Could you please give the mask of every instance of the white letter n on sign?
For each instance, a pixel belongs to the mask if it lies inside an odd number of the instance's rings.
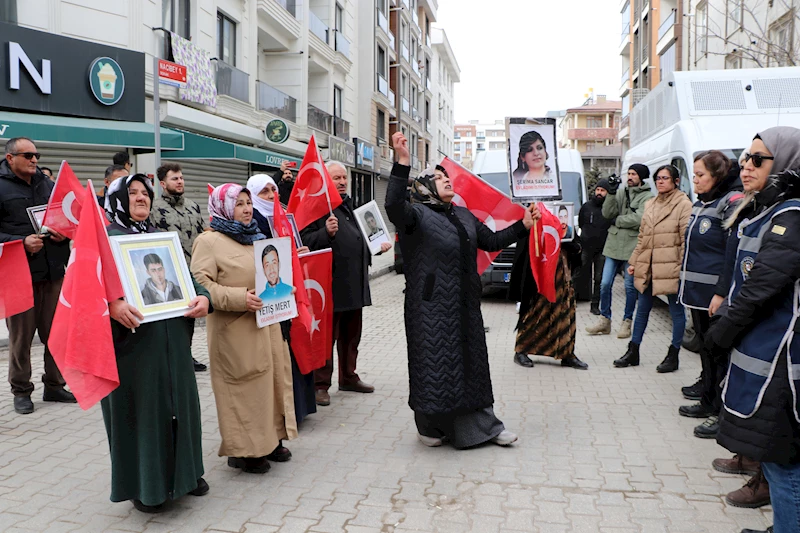
[[[41,75],[37,70],[20,45],[15,42],[9,42],[9,53],[10,89],[16,90],[20,90],[20,63],[24,66],[26,70],[38,87],[41,93],[46,94],[51,94],[51,64],[50,60],[42,59],[42,70]]]

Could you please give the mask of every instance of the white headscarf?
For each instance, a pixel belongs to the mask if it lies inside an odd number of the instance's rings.
[[[263,216],[273,216],[274,208],[274,203],[266,200],[258,196],[261,191],[270,184],[277,192],[277,186],[272,178],[264,174],[257,174],[249,177],[247,184],[247,189],[251,192],[253,207]]]

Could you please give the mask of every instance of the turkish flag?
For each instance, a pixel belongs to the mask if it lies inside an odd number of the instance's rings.
[[[563,230],[558,217],[551,212],[541,202],[537,204],[542,217],[536,223],[535,230],[530,231],[529,254],[532,272],[539,291],[548,301],[554,303],[556,299],[555,277],[560,255],[561,240]]]
[[[307,226],[325,215],[329,214],[343,202],[336,189],[317,148],[315,137],[312,135],[287,205],[287,212],[293,213],[299,230],[303,230]]]
[[[110,252],[109,242],[100,213],[94,209],[84,212],[80,218],[50,334],[48,346],[58,367],[83,410],[87,410],[119,386],[119,380],[112,336],[108,302],[124,296],[117,271]],[[90,181],[82,199],[85,205],[90,205],[95,197]]]
[[[292,322],[291,337],[291,347],[297,361],[300,372],[306,374],[325,366],[327,359],[331,357],[333,342],[332,255],[332,251],[328,249],[305,254],[299,258],[304,279],[304,287],[312,307],[311,326],[308,330],[296,319]]]
[[[446,170],[456,195],[452,202],[456,205],[465,207],[483,223],[494,231],[499,231],[507,228],[522,219],[524,215],[524,208],[517,204],[512,203],[508,196],[499,191],[480,178],[449,158],[445,157],[441,164]],[[478,273],[482,274],[499,253],[479,250],[477,262]]]
[[[23,239],[0,244],[0,295],[0,320],[26,311],[34,307],[34,302],[31,276]]]
[[[61,165],[55,185],[48,203],[43,221],[43,225],[70,239],[74,240],[83,203],[82,199],[84,190],[68,163],[65,159]],[[91,202],[97,206],[96,195]],[[103,217],[105,226],[110,223]]]
[[[292,253],[292,266],[293,284],[296,289],[295,298],[298,310],[298,316],[295,320],[299,321],[302,325],[310,334],[311,326],[311,320],[310,303],[304,290],[302,290],[304,278],[302,274],[292,227],[286,215],[280,202],[279,194],[275,190],[274,201],[273,223],[277,234],[272,237],[289,237],[291,241]]]

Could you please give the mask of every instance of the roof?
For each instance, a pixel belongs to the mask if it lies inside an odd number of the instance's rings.
[[[586,113],[609,112],[622,111],[622,101],[606,101],[593,104],[584,105],[579,107],[567,109],[567,113]]]

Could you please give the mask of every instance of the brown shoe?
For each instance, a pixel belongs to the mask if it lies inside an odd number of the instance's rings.
[[[752,476],[758,473],[760,468],[760,463],[738,454],[730,459],[724,459],[720,458],[716,459],[712,462],[712,467],[717,471],[729,474],[739,474],[750,475]]]
[[[728,504],[735,507],[744,508],[759,508],[770,504],[770,496],[768,483],[760,471],[750,479],[745,486],[728,494],[725,499]]]
[[[365,383],[360,380],[354,384],[350,385],[339,384],[339,391],[346,391],[364,393],[371,393],[375,390],[374,386]]]
[[[330,406],[330,396],[328,392],[322,389],[317,389],[315,392],[315,401],[317,405],[322,406]]]

